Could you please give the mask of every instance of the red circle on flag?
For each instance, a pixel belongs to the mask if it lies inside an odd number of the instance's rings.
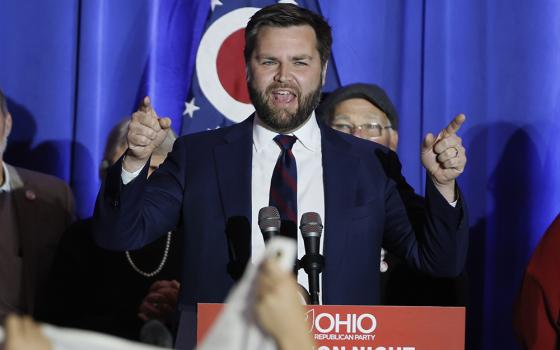
[[[247,87],[245,71],[245,62],[243,53],[244,45],[244,28],[234,32],[224,40],[218,52],[216,63],[217,72],[221,84],[227,93],[236,100],[242,103],[251,103]]]

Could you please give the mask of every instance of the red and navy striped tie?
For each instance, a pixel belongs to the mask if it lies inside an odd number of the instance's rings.
[[[276,207],[279,211],[282,222],[291,221],[293,225],[297,225],[297,170],[296,161],[291,149],[297,139],[295,136],[283,135],[278,135],[273,139],[282,149],[280,156],[277,161],[272,177],[270,190],[269,205]]]

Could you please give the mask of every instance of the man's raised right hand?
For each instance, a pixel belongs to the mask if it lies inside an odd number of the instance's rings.
[[[170,129],[171,123],[170,118],[159,118],[151,104],[150,98],[147,95],[143,100],[138,110],[132,116],[127,135],[128,149],[123,165],[126,171],[132,172],[136,171],[144,166],[154,150],[162,143]]]

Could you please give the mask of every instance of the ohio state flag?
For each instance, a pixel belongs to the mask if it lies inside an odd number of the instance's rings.
[[[319,5],[316,0],[306,1],[301,0],[295,1],[282,0],[278,1],[264,0],[211,0],[211,11],[196,54],[195,70],[191,87],[183,114],[182,134],[214,129],[237,123],[247,118],[254,110],[250,100],[246,84],[245,65],[243,54],[244,42],[244,30],[251,16],[261,8],[276,3],[290,3],[307,8],[316,13],[320,13]],[[329,64],[324,91],[331,91],[340,85],[334,62],[331,57]]]

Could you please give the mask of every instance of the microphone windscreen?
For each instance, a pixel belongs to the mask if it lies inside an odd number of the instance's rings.
[[[322,221],[319,214],[314,212],[307,212],[302,215],[300,223],[300,229],[303,237],[314,236],[320,236],[323,228]]]
[[[281,226],[280,214],[277,208],[272,206],[267,206],[269,207],[264,207],[259,210],[258,219],[258,224],[261,231],[267,231],[272,230],[279,231]]]
[[[227,269],[229,273],[236,281],[241,277],[250,258],[251,254],[251,226],[248,219],[243,216],[234,216],[229,218],[226,224],[226,236],[228,244],[228,249],[230,261],[229,261]]]

